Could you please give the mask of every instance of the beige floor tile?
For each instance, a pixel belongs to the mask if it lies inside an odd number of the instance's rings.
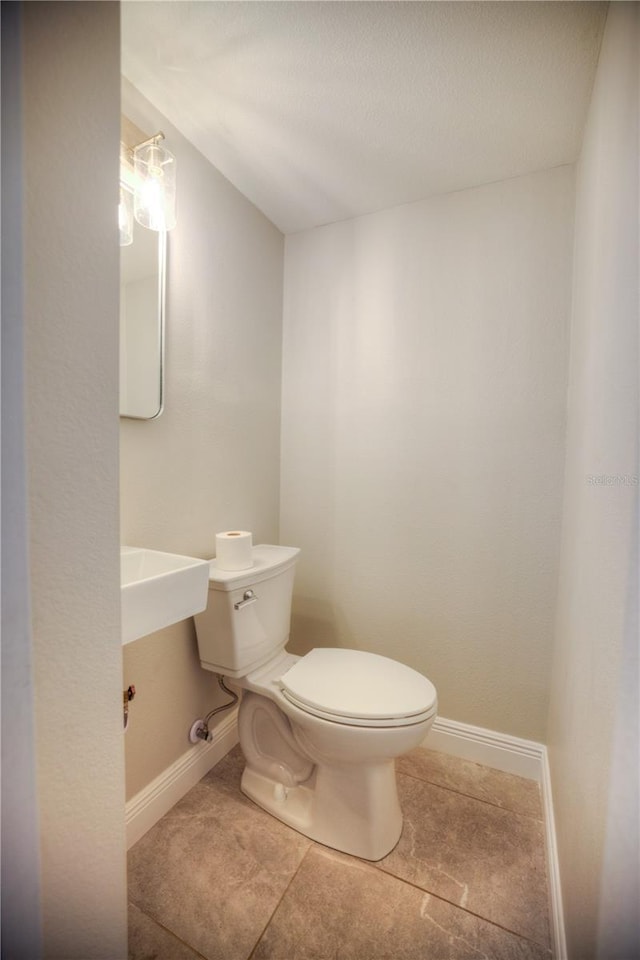
[[[147,916],[134,905],[129,904],[128,960],[199,960],[200,956]]]
[[[372,866],[316,846],[309,851],[252,956],[252,960],[404,960],[525,960],[550,960],[548,951],[392,877]]]
[[[396,767],[398,772],[413,776],[518,813],[542,819],[542,806],[539,786],[535,781],[492,769],[488,767],[439,752],[419,747],[397,760]]]
[[[404,834],[394,852],[373,866],[314,844],[262,811],[239,792],[244,760],[237,746],[130,851],[130,899],[144,911],[131,907],[130,960],[193,960],[196,956],[214,960],[260,960],[428,960],[549,960],[544,841],[536,785],[422,748],[400,761],[399,787],[405,818]]]
[[[129,897],[132,902],[209,960],[246,960],[310,845],[308,841],[243,799],[235,797],[208,782],[198,784],[132,848],[129,854]]]
[[[241,797],[240,788],[241,777],[245,766],[245,760],[239,745],[237,745],[218,762],[200,782],[211,786],[237,797]],[[252,801],[246,800],[251,806],[255,806]]]
[[[545,947],[550,946],[543,827],[538,821],[399,773],[398,784],[404,819],[403,833],[396,848],[376,866],[381,869],[536,942]]]

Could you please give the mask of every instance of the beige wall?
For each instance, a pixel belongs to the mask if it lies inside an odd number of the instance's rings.
[[[24,4],[24,118],[26,186],[25,260],[26,427],[29,497],[31,599],[36,723],[37,785],[40,829],[44,956],[71,960],[112,960],[126,956],[126,917],[123,738],[122,733],[118,502],[118,377],[118,248],[116,224],[119,105],[119,10],[114,3],[30,3]]]
[[[436,198],[287,237],[284,310],[281,541],[303,548],[296,586],[293,632],[295,650],[321,645],[353,646],[396,657],[428,675],[438,688],[440,715],[516,735],[544,741],[557,573],[562,482],[568,321],[570,306],[573,169],[565,167]]]
[[[640,954],[637,919],[638,891],[638,641],[637,629],[638,367],[638,4],[611,4],[577,176],[574,286],[562,551],[555,658],[553,666],[548,736],[569,953],[570,960],[627,960]]]
[[[215,532],[238,527],[254,531],[254,542],[278,542],[283,237],[277,229],[196,151],[194,147],[129,84],[123,84],[123,111],[145,131],[163,130],[178,162],[178,224],[169,237],[165,412],[155,421],[121,420],[121,542],[202,557],[215,555]],[[134,794],[190,748],[188,732],[193,720],[224,700],[212,675],[199,667],[192,619],[126,646],[124,650],[124,682],[137,685],[126,738],[127,796]]]

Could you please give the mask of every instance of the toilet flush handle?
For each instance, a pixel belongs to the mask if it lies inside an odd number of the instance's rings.
[[[251,589],[247,589],[243,595],[243,599],[234,603],[234,609],[239,610],[258,600],[258,598]]]

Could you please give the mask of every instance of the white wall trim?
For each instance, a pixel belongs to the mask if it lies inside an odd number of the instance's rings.
[[[498,770],[542,782],[542,759],[546,749],[542,744],[443,718],[438,716],[423,742],[423,746],[471,761],[483,764]]]
[[[534,780],[540,784],[543,808],[547,865],[552,953],[555,960],[567,960],[567,954],[564,921],[550,771],[546,745],[438,717],[423,742],[424,747],[488,766],[501,771]]]
[[[213,731],[213,738],[211,742],[197,744],[192,747],[126,803],[125,815],[128,849],[136,842],[163,816],[217,763],[238,743],[237,724],[237,707],[219,723]]]
[[[561,883],[554,814],[551,777],[547,748],[543,746],[541,791],[543,804],[550,908],[550,921],[552,949],[554,960],[567,960],[567,951]]]

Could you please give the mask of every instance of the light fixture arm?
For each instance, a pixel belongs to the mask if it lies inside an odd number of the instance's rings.
[[[166,139],[165,135],[162,131],[158,131],[156,134],[146,139],[132,145],[127,144],[123,144],[128,158],[130,157],[132,163],[135,151],[143,147],[153,144],[157,144]]]

